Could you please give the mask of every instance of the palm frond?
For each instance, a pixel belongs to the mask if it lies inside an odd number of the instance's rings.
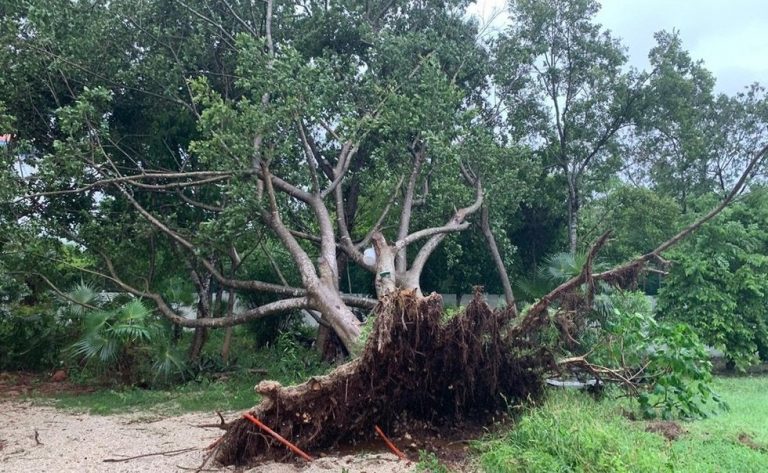
[[[68,309],[69,313],[77,317],[83,316],[87,310],[86,305],[92,305],[97,301],[98,293],[89,283],[81,282],[68,292],[66,296],[71,300]]]

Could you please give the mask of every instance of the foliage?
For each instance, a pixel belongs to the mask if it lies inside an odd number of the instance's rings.
[[[713,223],[703,228],[670,256],[674,263],[659,294],[658,313],[666,320],[687,322],[699,333],[704,342],[724,352],[728,361],[741,370],[759,359],[768,360],[768,314],[766,300],[768,289],[768,236],[765,223],[768,219],[768,194],[765,189],[755,189],[725,212]]]
[[[607,305],[610,312],[603,320],[592,346],[591,360],[620,374],[623,379],[632,380],[633,386],[626,385],[628,392],[636,397],[642,417],[651,418],[659,416],[665,419],[676,418],[704,417],[726,407],[720,398],[712,389],[711,363],[708,352],[689,325],[681,323],[657,322],[651,312],[649,303],[637,302],[646,297],[642,294],[615,294]]]
[[[69,349],[70,356],[75,360],[91,363],[102,373],[117,373],[125,384],[138,383],[149,384],[150,382],[167,381],[186,374],[187,367],[175,348],[170,344],[167,332],[154,314],[145,305],[141,300],[132,298],[121,304],[117,302],[104,302],[99,304],[99,295],[89,286],[81,284],[70,292],[69,298],[73,301],[68,308],[69,314],[81,324],[81,336]]]
[[[581,272],[586,261],[587,255],[585,252],[558,252],[544,257],[531,277],[518,279],[515,283],[518,296],[524,300],[530,300],[542,297],[560,284],[577,275]]]
[[[765,89],[758,84],[752,84],[734,96],[718,95],[713,91],[716,79],[701,61],[694,58],[683,47],[681,39],[677,33],[662,31],[655,34],[657,45],[650,51],[649,60],[656,73],[650,79],[642,113],[637,116],[633,142],[627,144],[626,151],[637,165],[631,172],[635,181],[651,181],[657,193],[674,198],[684,210],[697,198],[713,191],[723,193],[737,180],[750,156],[763,146],[768,135],[768,112]],[[757,173],[761,180],[766,179],[763,171]]]
[[[583,214],[582,229],[585,245],[606,231],[612,231],[612,238],[609,244],[600,251],[601,258],[608,263],[618,264],[651,251],[668,238],[680,227],[684,220],[678,205],[673,199],[651,189],[621,184],[612,189],[607,195],[596,200]]]
[[[24,305],[15,305],[9,310],[0,310],[0,370],[38,370],[54,368],[61,362],[60,352],[65,346],[72,329],[66,325],[66,320],[61,318],[51,303],[47,302],[32,306]]]
[[[423,473],[449,473],[450,471],[445,465],[441,463],[437,456],[432,452],[421,450],[419,452],[419,460],[416,466],[416,470],[415,471]]]

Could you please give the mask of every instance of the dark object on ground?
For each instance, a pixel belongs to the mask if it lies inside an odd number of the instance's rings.
[[[768,452],[768,447],[759,444],[755,442],[749,434],[743,432],[738,435],[738,441],[742,444],[754,450],[764,452]]]
[[[64,370],[56,370],[58,371],[54,372],[51,378],[51,381],[59,383],[67,380],[68,379],[67,372]]]
[[[646,431],[658,434],[663,436],[668,440],[672,441],[677,439],[686,432],[678,423],[671,421],[654,421],[647,424]]]
[[[302,385],[287,388],[274,381],[263,381],[255,388],[265,399],[250,413],[305,451],[313,451],[370,439],[377,423],[390,432],[414,422],[443,427],[467,420],[486,420],[507,408],[506,403],[539,398],[543,391],[543,372],[554,364],[548,352],[534,347],[525,336],[508,337],[521,332],[514,330],[504,333],[513,314],[508,310],[492,311],[478,293],[465,311],[446,322],[442,321],[442,302],[436,294],[423,299],[410,292],[401,292],[389,297],[378,306],[374,328],[360,357],[338,368],[328,375],[311,379]],[[233,422],[212,453],[221,464],[245,464],[264,459],[289,460],[291,455],[271,438],[261,434],[256,426],[242,418]]]

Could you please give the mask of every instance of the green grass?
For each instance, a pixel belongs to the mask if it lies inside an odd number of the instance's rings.
[[[481,452],[480,462],[484,470],[490,472],[562,472],[581,471],[604,472],[655,472],[669,460],[664,453],[664,438],[629,427],[629,423],[616,413],[616,404],[606,402],[598,403],[586,395],[576,392],[554,392],[542,406],[534,409],[523,415],[514,427],[501,438],[480,443],[478,447]]]
[[[555,391],[543,405],[527,412],[512,429],[503,435],[476,443],[480,470],[491,473],[522,472],[768,472],[768,377],[756,378],[718,378],[715,388],[730,405],[730,411],[707,419],[680,423],[687,433],[675,441],[668,441],[659,435],[645,431],[646,422],[627,420],[621,413],[627,402],[612,400],[597,402],[578,392]],[[741,434],[747,434],[762,451],[753,449],[738,440]]]
[[[263,379],[277,380],[285,385],[301,382],[313,375],[321,374],[330,368],[329,364],[322,363],[316,351],[304,347],[287,335],[279,338],[272,346],[255,349],[243,336],[234,347],[232,352],[238,355],[237,370],[227,374],[225,378],[215,378],[206,374],[198,375],[196,379],[182,384],[162,389],[142,389],[134,387],[120,387],[112,389],[101,389],[92,393],[59,395],[53,398],[33,397],[33,401],[75,411],[106,415],[124,412],[142,411],[150,413],[175,414],[192,411],[243,410],[254,406],[261,399],[254,391],[254,386]],[[215,356],[220,345],[217,333],[206,348],[207,355]],[[250,368],[265,370],[265,374],[251,373]],[[85,385],[90,380],[84,379]]]
[[[677,462],[675,472],[768,472],[768,376],[757,378],[718,378],[715,388],[730,406],[729,412],[703,420],[684,423],[688,434],[672,444],[670,449]],[[762,447],[762,452],[751,448],[739,441],[739,435],[747,434],[756,445]]]
[[[226,381],[212,381],[205,379],[201,381],[192,381],[169,389],[153,390],[135,388],[109,389],[83,394],[65,394],[52,399],[38,398],[37,402],[50,403],[56,407],[81,412],[104,415],[140,411],[149,413],[178,414],[191,411],[238,410],[250,408],[258,402],[259,397],[253,390],[255,381],[244,376],[238,376]]]

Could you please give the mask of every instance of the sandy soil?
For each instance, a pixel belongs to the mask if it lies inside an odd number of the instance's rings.
[[[219,421],[217,415],[200,413],[171,417],[137,413],[123,415],[101,416],[71,413],[18,400],[0,400],[0,472],[78,472],[150,472],[195,471],[202,464],[206,447],[218,438],[222,432],[216,428],[200,428],[200,424],[214,424]],[[350,473],[401,473],[412,471],[414,465],[399,461],[392,455],[385,452],[365,455],[320,458],[308,466],[299,466],[269,463],[246,471],[250,473],[320,473],[341,472],[345,469]],[[107,460],[183,449],[189,449],[174,454],[156,455],[119,462],[104,462]],[[234,471],[207,464],[203,471]],[[235,414],[224,417],[230,420]]]

